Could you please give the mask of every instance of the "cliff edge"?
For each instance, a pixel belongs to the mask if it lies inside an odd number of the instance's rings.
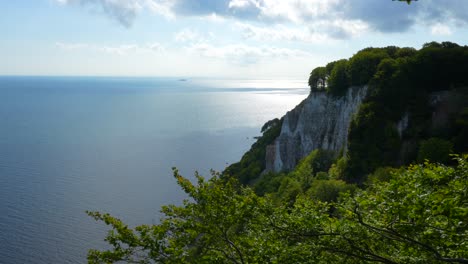
[[[353,116],[358,110],[360,105],[367,94],[368,86],[357,86],[349,88],[344,96],[338,97],[329,94],[325,92],[313,92],[300,104],[286,114],[283,121],[280,134],[266,149],[266,165],[265,172],[271,172],[289,171],[295,168],[298,162],[312,151],[316,149],[322,149],[335,151],[337,153],[341,151],[346,152],[348,130]]]

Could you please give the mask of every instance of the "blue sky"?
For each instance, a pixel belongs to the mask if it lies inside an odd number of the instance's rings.
[[[313,68],[334,60],[349,57],[362,48],[393,45],[420,48],[422,44],[431,41],[452,41],[464,45],[468,45],[468,0],[420,0],[411,4],[388,0],[59,0],[1,1],[0,29],[2,33],[0,44],[0,75],[68,75],[217,77],[278,79],[291,78],[305,79]]]

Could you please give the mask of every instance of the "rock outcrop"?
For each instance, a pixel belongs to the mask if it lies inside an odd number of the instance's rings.
[[[316,92],[312,93],[300,104],[295,108],[287,113],[284,117],[280,135],[275,140],[266,150],[266,167],[265,171],[271,171],[276,172],[293,170],[301,158],[306,156],[312,151],[319,148],[338,152],[341,150],[346,151],[347,137],[349,128],[353,114],[356,113],[368,90],[367,86],[349,88],[347,93],[341,97],[337,97],[330,95],[325,92]]]

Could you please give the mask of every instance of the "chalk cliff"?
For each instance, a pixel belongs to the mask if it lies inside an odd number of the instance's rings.
[[[338,97],[333,96],[324,92],[316,92],[312,93],[300,104],[284,116],[280,134],[271,145],[267,146],[266,153],[266,166],[265,171],[273,171],[275,172],[292,170],[300,160],[314,150],[319,148],[338,152],[341,150],[346,151],[347,137],[349,128],[353,114],[356,113],[359,107],[366,95],[368,88],[367,86],[351,87],[344,96]]]

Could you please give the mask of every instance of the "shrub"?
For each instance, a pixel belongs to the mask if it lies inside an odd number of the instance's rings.
[[[312,184],[310,188],[306,193],[311,198],[325,202],[336,202],[340,194],[344,192],[351,191],[351,192],[356,188],[355,185],[351,185],[341,180],[315,180]]]

